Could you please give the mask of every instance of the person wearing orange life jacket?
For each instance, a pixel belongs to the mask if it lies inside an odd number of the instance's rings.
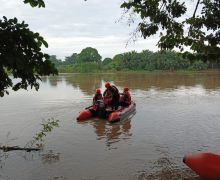
[[[112,102],[112,94],[110,90],[106,90],[103,94],[104,103],[106,107],[111,106]]]
[[[131,103],[131,96],[129,90],[129,88],[128,87],[124,87],[124,91],[123,91],[120,104],[121,106],[126,107],[130,105]]]
[[[93,98],[93,108],[94,112],[93,110],[94,115],[96,115],[100,118],[105,118],[106,116],[105,105],[103,101],[103,97],[100,89],[96,89],[96,92]]]
[[[119,96],[119,91],[116,86],[112,85],[111,86],[109,82],[106,82],[105,85],[106,89],[103,94],[104,98],[104,100],[106,99],[110,99],[110,104],[112,108],[112,110],[117,110],[119,105],[119,100],[120,94]],[[108,105],[108,100],[107,103]]]
[[[95,105],[96,104],[98,100],[103,100],[103,97],[100,89],[96,89],[96,92],[93,98],[93,105]]]

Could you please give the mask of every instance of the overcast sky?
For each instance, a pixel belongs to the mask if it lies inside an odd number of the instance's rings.
[[[152,51],[157,51],[156,43],[160,40],[158,35],[153,36],[146,40],[140,39],[134,43],[131,41],[126,47],[126,44],[131,36],[130,34],[134,32],[136,25],[128,26],[128,25],[125,19],[119,22],[118,21],[121,17],[124,10],[119,7],[123,0],[86,0],[88,1],[80,0],[45,0],[46,8],[32,8],[31,6],[23,4],[23,0],[1,0],[0,14],[1,18],[4,15],[10,18],[17,17],[21,23],[22,20],[29,24],[31,30],[35,32],[39,32],[46,40],[49,44],[49,48],[43,50],[47,53],[57,55],[58,58],[64,59],[65,56],[69,56],[73,53],[79,53],[84,48],[89,47],[93,47],[97,49],[102,57],[113,57],[114,55],[128,51],[135,50],[139,52],[145,49],[148,49]],[[190,0],[189,3],[195,3],[194,1]]]
[[[22,20],[29,24],[31,30],[35,32],[39,32],[46,40],[49,44],[49,48],[43,51],[47,53],[57,55],[57,57],[62,59],[66,56],[69,56],[73,53],[79,53],[84,47],[93,47],[97,49],[102,57],[112,57],[117,54],[132,50],[141,51],[144,49],[148,49],[153,51],[157,50],[156,44],[158,40],[158,35],[147,40],[140,39],[135,43],[130,43],[126,48],[126,43],[129,39],[131,34],[135,29],[135,25],[129,27],[125,20],[118,22],[124,10],[120,8],[120,4],[124,1],[120,0],[86,0],[88,1],[80,0],[45,0],[46,8],[32,8],[28,5],[23,4],[23,0],[1,0],[0,14],[1,18],[4,15],[9,18],[17,17],[21,23]]]

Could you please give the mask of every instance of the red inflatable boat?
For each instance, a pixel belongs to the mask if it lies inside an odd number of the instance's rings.
[[[183,158],[183,162],[189,167],[202,178],[208,180],[220,180],[220,155],[218,155],[211,153],[200,153],[196,154],[187,155]]]
[[[106,116],[105,118],[110,122],[114,122],[119,121],[123,119],[127,118],[132,114],[135,112],[136,106],[135,102],[132,101],[130,105],[127,107],[119,107],[118,110],[113,111],[107,110],[106,111]],[[80,112],[77,118],[77,121],[84,121],[89,119],[93,117],[99,117],[96,112],[95,108],[93,106]]]

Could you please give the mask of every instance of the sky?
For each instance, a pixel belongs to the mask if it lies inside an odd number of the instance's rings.
[[[131,37],[131,33],[135,31],[136,25],[134,24],[129,26],[125,18],[120,20],[124,11],[119,7],[123,0],[86,0],[88,1],[80,0],[45,0],[46,8],[35,8],[23,3],[23,0],[1,0],[0,15],[9,18],[17,17],[20,22],[24,21],[29,24],[30,29],[35,32],[39,32],[49,44],[49,48],[44,48],[42,51],[51,55],[56,55],[58,58],[63,59],[67,56],[69,56],[74,53],[80,53],[83,48],[90,47],[96,48],[103,59],[107,57],[112,58],[114,55],[128,51],[135,50],[139,52],[146,49],[153,51],[157,51],[156,43],[158,42],[160,36],[156,35],[146,40],[141,38],[134,42],[129,40]],[[126,45],[128,41],[128,45]]]
[[[124,0],[48,0],[44,0],[46,7],[44,8],[33,8],[29,5],[23,3],[23,0],[1,0],[0,17],[5,16],[8,18],[12,18],[17,17],[20,22],[24,21],[29,24],[30,29],[35,32],[39,32],[49,44],[49,48],[43,48],[43,52],[47,53],[51,55],[55,55],[60,59],[64,60],[65,56],[70,56],[74,53],[80,53],[83,48],[90,47],[96,48],[103,59],[107,57],[113,58],[117,54],[134,50],[140,52],[147,49],[153,51],[157,51],[158,49],[156,45],[159,40],[159,33],[146,39],[138,38],[134,43],[131,39],[132,33],[136,30],[137,24],[128,25],[127,18],[121,18],[124,11],[120,7]],[[193,0],[180,0],[181,2],[185,2],[189,12],[188,17],[192,16],[197,1]],[[134,16],[135,22],[138,22],[138,18]]]

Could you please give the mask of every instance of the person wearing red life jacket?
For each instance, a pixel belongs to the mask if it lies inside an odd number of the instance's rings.
[[[100,118],[105,118],[106,116],[105,105],[103,101],[103,97],[100,89],[96,89],[96,92],[93,98],[93,108],[94,112],[93,110],[94,115],[99,117]]]
[[[131,96],[129,90],[129,88],[128,87],[124,87],[124,90],[121,97],[120,105],[124,107],[126,107],[130,105],[131,103]]]
[[[98,100],[103,100],[103,97],[100,89],[96,89],[96,92],[93,98],[93,105],[95,105],[96,104]]]
[[[106,107],[111,106],[112,106],[112,94],[110,90],[106,90],[103,94],[104,103]]]
[[[104,100],[107,105],[110,104],[112,108],[112,110],[117,110],[119,105],[119,100],[120,94],[119,96],[119,91],[116,86],[112,85],[111,86],[109,82],[106,82],[105,85],[106,89],[103,94],[104,98]],[[105,100],[108,99],[108,101]]]

